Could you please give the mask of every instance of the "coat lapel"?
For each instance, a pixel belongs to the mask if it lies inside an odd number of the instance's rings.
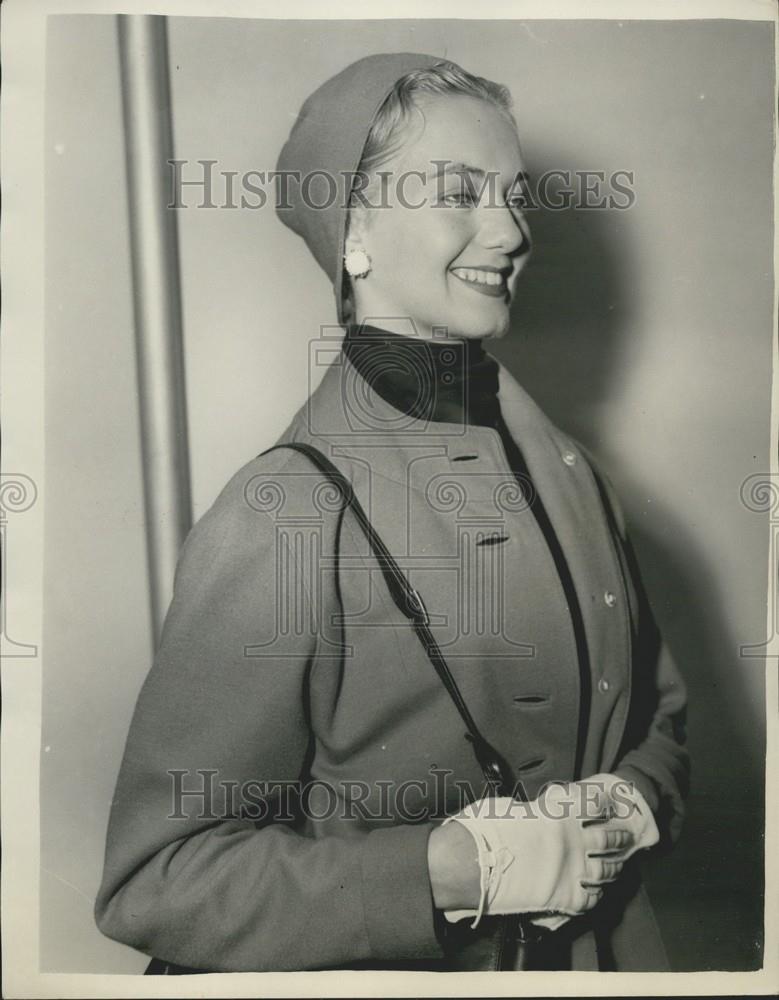
[[[506,424],[524,456],[532,479],[543,502],[566,557],[582,612],[590,662],[591,691],[588,735],[583,757],[583,776],[613,765],[625,723],[630,691],[631,640],[628,599],[615,546],[591,468],[579,446],[555,427],[502,364],[499,371],[501,407]]]

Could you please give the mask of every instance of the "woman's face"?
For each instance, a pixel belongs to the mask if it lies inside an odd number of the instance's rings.
[[[404,143],[391,160],[378,169],[391,174],[368,197],[373,206],[382,202],[387,206],[352,209],[347,247],[360,246],[371,256],[371,270],[364,278],[352,279],[357,322],[367,319],[386,329],[409,332],[404,317],[413,319],[419,336],[430,340],[434,327],[445,327],[453,335],[475,338],[501,337],[508,330],[510,301],[516,281],[527,260],[530,247],[530,233],[521,209],[521,177],[523,169],[518,137],[512,125],[495,106],[476,97],[432,95],[419,105],[425,118],[412,117]]]

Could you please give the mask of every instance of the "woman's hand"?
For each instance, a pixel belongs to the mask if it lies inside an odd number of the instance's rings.
[[[612,773],[599,773],[569,786],[569,791],[579,796],[581,813],[591,813],[609,816],[618,820],[632,834],[633,846],[625,854],[626,860],[636,852],[654,846],[659,840],[659,832],[652,811],[640,791],[630,782]]]
[[[625,860],[634,847],[632,832],[619,819],[580,810],[580,793],[555,784],[534,802],[527,803],[504,797],[480,800],[444,822],[443,826],[431,834],[429,856],[434,898],[451,922],[475,914],[474,928],[484,913],[495,914],[554,912],[575,915],[591,910],[600,899],[604,886],[618,877]],[[471,836],[470,854],[462,839],[443,841],[449,826],[461,826]]]

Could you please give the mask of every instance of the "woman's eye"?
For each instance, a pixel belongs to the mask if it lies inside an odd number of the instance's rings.
[[[527,208],[527,200],[523,194],[516,194],[508,197],[506,201],[507,206],[512,210],[522,212]]]
[[[474,198],[472,194],[466,191],[458,191],[445,194],[442,198],[442,204],[458,207],[467,207],[474,205]]]

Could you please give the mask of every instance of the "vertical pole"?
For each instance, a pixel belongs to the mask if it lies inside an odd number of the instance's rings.
[[[155,642],[158,638],[171,596],[178,553],[192,522],[176,218],[169,205],[169,160],[173,158],[166,19],[160,16],[118,15],[118,31],[124,114],[141,440],[152,619]]]

